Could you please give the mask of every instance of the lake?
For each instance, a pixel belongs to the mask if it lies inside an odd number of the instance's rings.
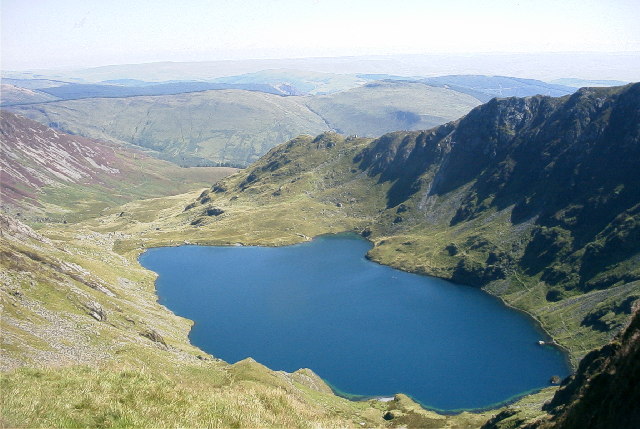
[[[569,372],[565,356],[555,348],[537,345],[538,340],[547,338],[528,316],[505,306],[496,298],[478,289],[435,278],[408,273],[368,261],[364,256],[371,244],[355,235],[326,235],[302,244],[284,247],[186,246],[150,249],[140,256],[140,264],[159,274],[156,285],[160,303],[179,315],[195,321],[190,337],[192,344],[232,364],[249,356],[275,370],[295,371],[300,368],[310,368],[328,382],[337,394],[370,397],[406,393],[426,407],[441,410],[478,409],[507,401],[526,392],[548,386],[551,375],[566,377]]]

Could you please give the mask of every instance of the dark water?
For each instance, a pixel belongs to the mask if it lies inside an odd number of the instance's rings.
[[[526,316],[508,308],[495,298],[475,288],[453,284],[439,279],[411,274],[367,261],[364,256],[371,244],[355,236],[322,236],[305,244],[279,248],[186,246],[150,249],[139,258],[143,266],[158,273],[157,289],[160,302],[177,314],[196,321],[190,337],[193,344],[232,364],[249,356],[273,369],[291,371],[304,367],[311,368],[340,392],[368,396],[390,396],[399,392],[406,393],[428,407],[444,410],[480,408],[504,401],[530,390],[548,386],[551,375],[567,376],[569,371],[563,355],[553,348],[537,346],[537,341],[544,337]]]

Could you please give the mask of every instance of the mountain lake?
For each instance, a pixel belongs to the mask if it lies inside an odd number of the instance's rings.
[[[196,321],[189,337],[193,345],[230,363],[250,357],[274,370],[294,371],[300,368],[310,368],[324,379],[339,395],[355,399],[371,397],[389,397],[403,392],[427,408],[444,411],[488,408],[550,385],[550,378],[555,375],[563,378],[570,373],[565,354],[553,347],[539,345],[538,340],[550,340],[529,316],[506,306],[498,299],[477,288],[456,284],[436,278],[408,273],[369,261],[364,256],[372,245],[355,234],[324,235],[306,243],[283,247],[229,246],[182,246],[150,249],[140,256],[140,264],[159,274],[156,284],[159,302],[178,315]]]

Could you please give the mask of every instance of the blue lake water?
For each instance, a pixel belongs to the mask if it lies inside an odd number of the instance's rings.
[[[569,371],[564,355],[554,348],[538,346],[537,341],[545,337],[527,316],[505,306],[497,299],[475,288],[454,284],[440,279],[407,273],[368,261],[364,257],[371,244],[354,235],[321,236],[304,244],[277,248],[186,246],[149,249],[139,259],[143,266],[158,273],[157,290],[161,303],[177,314],[195,321],[190,337],[192,343],[215,356],[232,363],[251,357],[275,370],[293,371],[300,368],[310,368],[328,382],[338,393],[368,396],[391,396],[396,393],[408,394],[426,407],[443,410],[485,408],[531,390],[546,387],[552,375],[567,376]]]

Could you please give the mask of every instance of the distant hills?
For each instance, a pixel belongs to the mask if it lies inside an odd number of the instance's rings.
[[[41,101],[66,100],[89,98],[115,98],[152,95],[170,95],[211,90],[238,89],[282,95],[291,95],[286,91],[267,84],[235,84],[200,82],[190,82],[173,82],[154,84],[145,82],[137,86],[129,86],[110,84],[88,84],[68,83],[58,86],[43,88],[36,90],[44,97]],[[12,99],[5,100],[3,95],[2,106],[35,103],[35,99],[16,100]]]
[[[390,131],[427,129],[458,118],[480,103],[495,96],[562,95],[574,92],[574,88],[527,79],[484,76],[443,76],[436,78],[420,78],[373,74],[357,76],[287,70],[268,70],[260,72],[222,78],[207,82],[181,81],[158,83],[133,79],[119,79],[96,83],[65,82],[43,79],[3,79],[11,90],[2,96],[2,103],[16,112],[65,132],[142,147],[159,157],[186,166],[217,165],[247,166],[277,144],[301,134],[312,134],[332,130],[342,133],[373,137]]]
[[[230,84],[263,84],[280,88],[287,88],[291,95],[318,94],[329,94],[348,90],[362,85],[366,83],[368,79],[363,79],[355,75],[330,73],[323,73],[311,71],[305,71],[285,69],[273,69],[239,75],[218,78],[213,81]]]
[[[0,105],[4,106],[22,104],[29,104],[38,103],[56,100],[59,98],[36,89],[31,89],[10,84],[2,83],[0,86],[0,90],[1,98]]]
[[[427,78],[420,81],[430,85],[446,87],[461,92],[469,94],[484,102],[488,101],[492,98],[497,97],[523,97],[535,95],[544,95],[556,97],[571,94],[577,89],[574,87],[543,82],[538,80],[499,76],[465,75],[452,75],[446,76]]]
[[[286,97],[257,91],[219,90],[150,97],[92,98],[13,106],[14,111],[44,124],[66,132],[138,146],[155,151],[160,157],[184,165],[219,165],[245,166],[257,159],[275,145],[301,134],[314,134],[333,129],[344,132],[371,136],[399,128],[404,129],[426,128],[458,118],[480,102],[469,95],[447,89],[414,83],[397,82],[368,85],[328,96]]]
[[[352,134],[371,137],[397,130],[408,130],[427,129],[458,118],[481,103],[477,98],[448,88],[441,88],[414,82],[392,81],[370,82],[369,84],[334,94],[307,98],[306,105],[325,120],[331,129],[343,134]]]
[[[341,74],[383,74],[426,77],[456,74],[477,75],[498,75],[537,79],[546,81],[568,77],[584,79],[606,79],[624,81],[639,81],[640,57],[639,52],[548,52],[544,53],[422,54],[357,56],[275,59],[229,60],[197,62],[166,62],[114,65],[72,70],[37,70],[21,72],[3,71],[2,78],[35,78],[94,83],[117,79],[136,79],[144,81],[207,80],[268,70],[282,69]]]
[[[160,157],[182,165],[216,165],[220,163],[234,165],[247,165],[278,143],[304,133],[319,133],[329,128],[322,118],[310,111],[298,98],[278,96],[261,92],[233,90],[217,90],[165,96],[117,98],[90,98],[12,107],[14,111],[51,127],[75,134],[133,145],[154,151]]]
[[[577,88],[582,87],[605,87],[625,85],[630,82],[615,80],[591,80],[587,79],[565,78],[557,79],[550,82],[556,84]]]

